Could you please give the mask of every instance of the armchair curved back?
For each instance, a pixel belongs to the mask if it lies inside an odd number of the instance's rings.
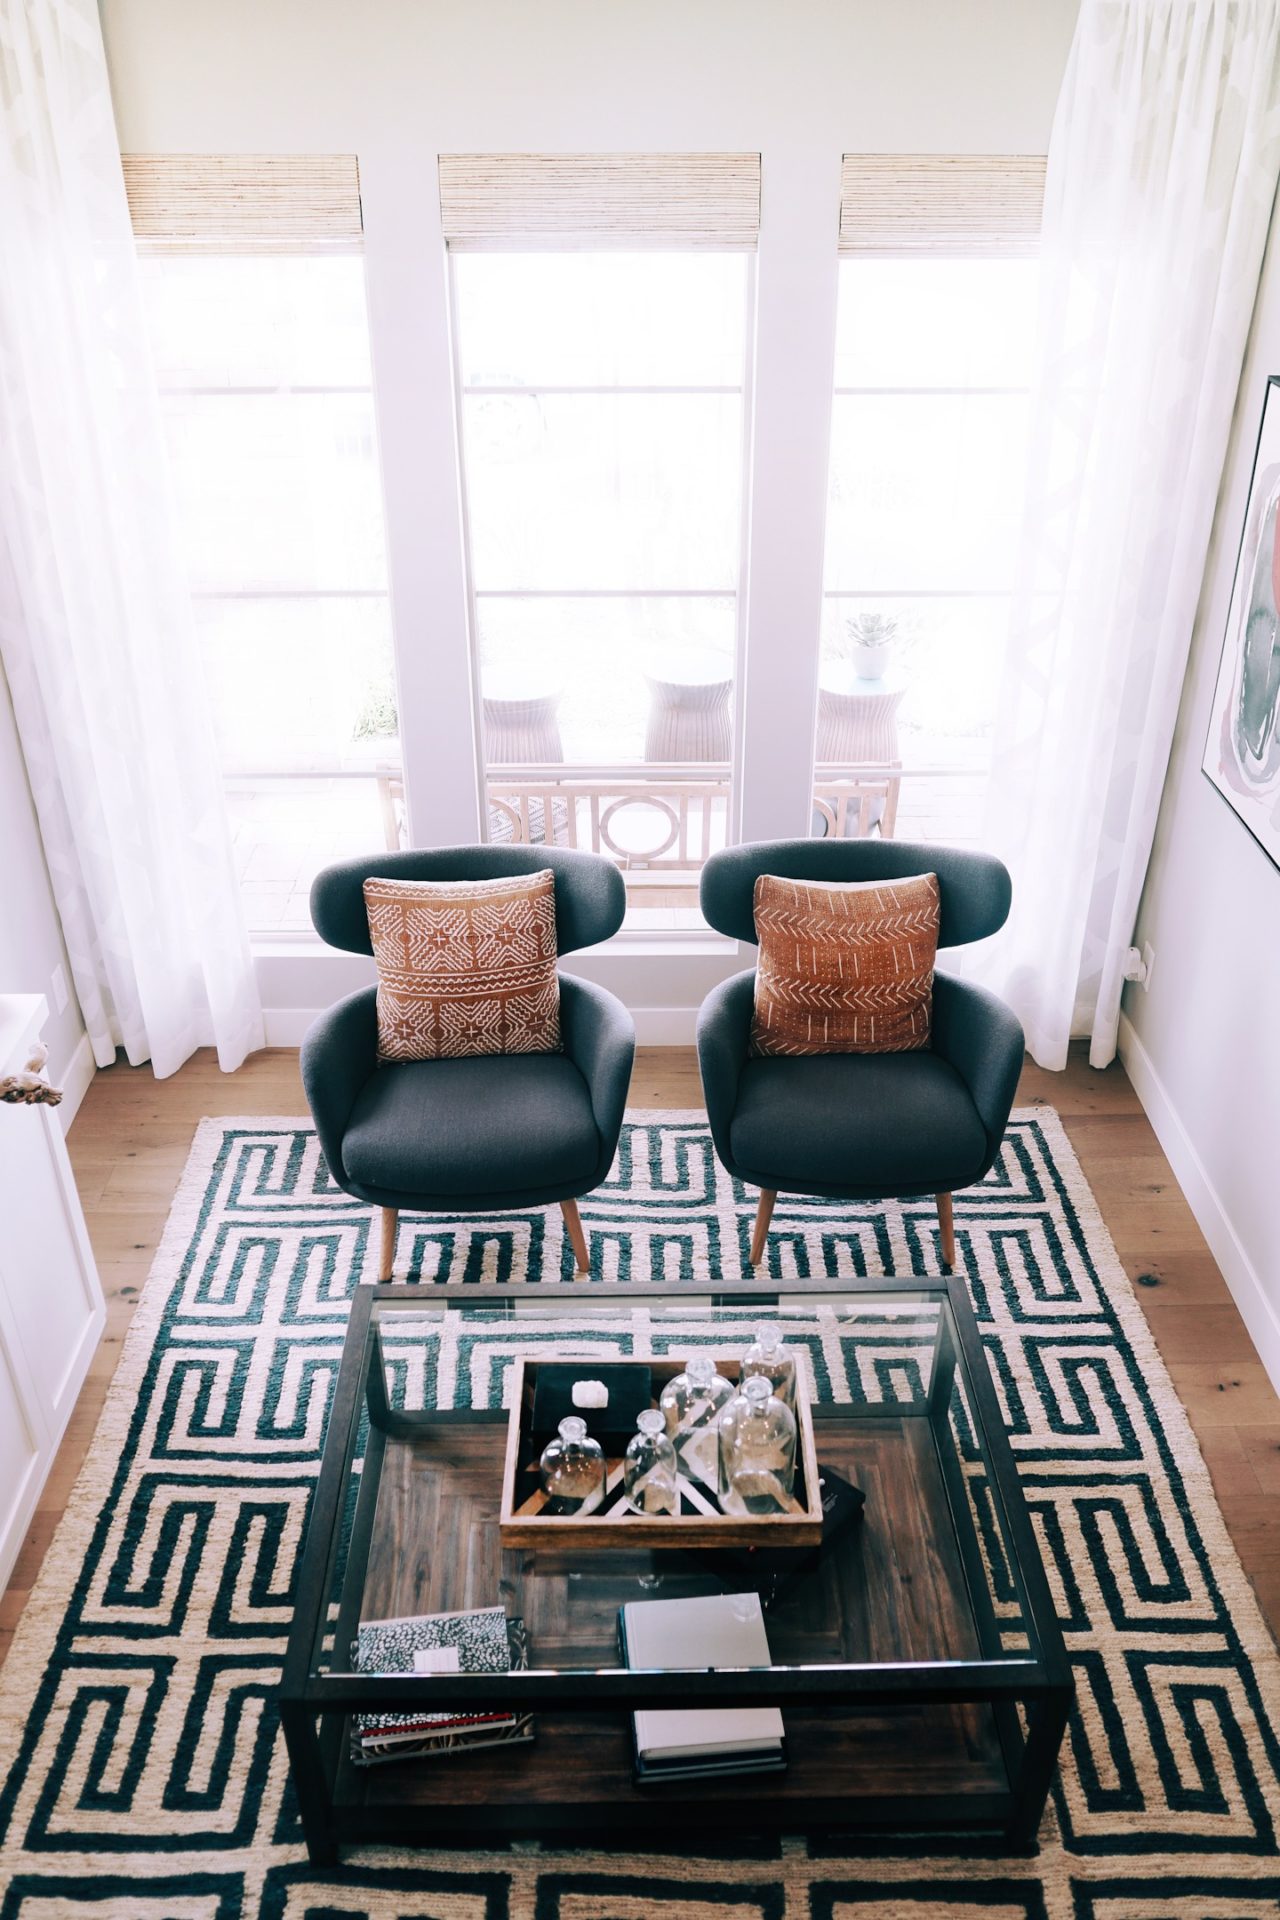
[[[337,862],[318,873],[310,891],[311,918],[318,933],[330,946],[366,955],[373,952],[362,888],[367,878],[448,881],[505,878],[551,869],[554,873],[557,950],[560,955],[607,939],[620,928],[625,910],[625,886],[619,869],[608,859],[590,852],[551,847],[478,845],[378,853]]]
[[[753,903],[755,881],[762,873],[822,883],[900,879],[927,872],[937,874],[940,899],[940,947],[961,946],[996,932],[1006,922],[1011,898],[1011,880],[1005,865],[991,854],[924,843],[865,838],[852,840],[803,839],[762,842],[728,848],[711,855],[701,872],[700,901],[704,917],[715,931],[741,941],[756,942]]]

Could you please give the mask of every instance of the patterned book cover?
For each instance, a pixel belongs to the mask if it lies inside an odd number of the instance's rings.
[[[509,1621],[502,1606],[451,1613],[362,1622],[352,1645],[352,1666],[357,1672],[387,1674],[413,1673],[418,1653],[443,1649],[456,1649],[456,1669],[460,1673],[495,1673],[527,1665],[527,1643],[522,1619]],[[356,1744],[446,1737],[452,1730],[510,1730],[517,1716],[495,1709],[477,1713],[390,1714],[354,1716],[353,1739]]]
[[[469,1727],[457,1726],[442,1733],[405,1738],[387,1742],[376,1741],[352,1742],[352,1757],[357,1765],[368,1766],[397,1761],[417,1761],[512,1744],[527,1744],[534,1739],[534,1721],[531,1713],[511,1717],[510,1724],[485,1724]]]

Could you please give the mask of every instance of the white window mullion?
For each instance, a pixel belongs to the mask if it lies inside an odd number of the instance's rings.
[[[810,831],[831,401],[834,377],[839,155],[817,146],[773,155],[763,177],[764,202],[757,267],[756,322],[745,600],[745,676],[741,731],[740,836],[745,841],[806,834]]]
[[[421,194],[420,182],[433,176],[437,156],[424,153],[415,167],[374,154],[361,159],[365,183],[365,247],[376,414],[381,452],[406,803],[412,845],[466,844],[482,839],[476,703],[471,663],[446,258],[435,197]]]

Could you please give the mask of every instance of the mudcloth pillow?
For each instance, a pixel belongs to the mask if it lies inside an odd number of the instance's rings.
[[[548,869],[531,874],[472,882],[365,880],[364,895],[378,977],[376,1006],[378,1059],[381,1063],[498,1054],[555,1052],[561,1050],[553,872]]]
[[[932,987],[939,926],[939,891],[934,873],[885,882],[817,883],[761,874],[755,884],[753,906],[759,950],[750,1050],[756,1055],[809,1055],[829,1053],[877,1053],[924,1049],[930,1042]]]

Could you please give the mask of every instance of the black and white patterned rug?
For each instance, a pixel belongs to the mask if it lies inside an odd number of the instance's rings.
[[[955,1203],[958,1245],[1077,1674],[1078,1704],[1036,1857],[1011,1859],[919,1841],[850,1853],[795,1838],[727,1857],[496,1849],[482,1853],[353,1851],[338,1870],[313,1870],[302,1850],[272,1703],[289,1616],[290,1581],[315,1476],[352,1287],[373,1273],[369,1212],[332,1187],[308,1124],[291,1119],[203,1121],[93,1445],[0,1677],[0,1920],[652,1920],[1033,1920],[1255,1920],[1280,1914],[1280,1662],[1228,1537],[1195,1442],[1056,1114],[1041,1108],[1014,1115],[997,1169]],[[609,1184],[582,1206],[597,1275],[632,1281],[742,1273],[755,1200],[719,1169],[700,1115],[634,1114]],[[780,1198],[768,1255],[773,1276],[938,1273],[933,1204],[830,1205]],[[403,1219],[396,1274],[529,1282],[573,1273],[556,1211],[470,1222]]]

